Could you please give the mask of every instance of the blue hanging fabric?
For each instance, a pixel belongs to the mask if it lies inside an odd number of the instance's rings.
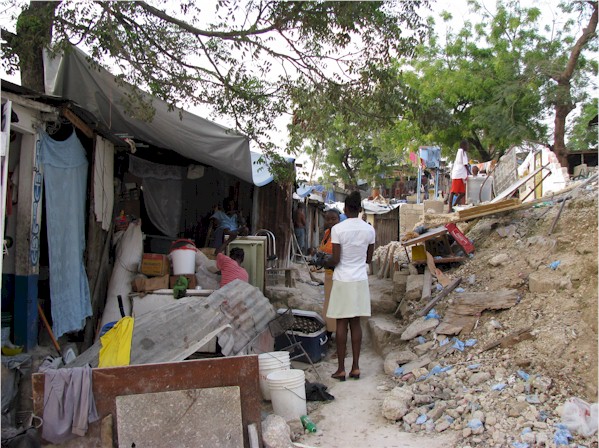
[[[88,280],[83,261],[83,255],[85,247],[85,212],[88,164],[85,151],[75,132],[63,142],[54,140],[42,130],[41,134],[41,159],[43,164],[46,205],[46,220],[48,239],[51,307],[54,333],[57,338],[66,333],[83,329],[86,320],[92,313]]]

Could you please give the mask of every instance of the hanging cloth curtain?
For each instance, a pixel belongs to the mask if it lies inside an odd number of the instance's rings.
[[[41,135],[41,158],[43,167],[46,203],[46,221],[48,238],[51,308],[54,334],[57,338],[65,333],[83,330],[86,318],[92,314],[88,281],[83,261],[83,255],[85,247],[85,209],[87,189],[87,176],[88,164],[85,151],[75,132],[63,142],[54,140],[42,130]]]
[[[138,177],[142,178],[143,186],[144,201],[147,213],[154,226],[167,236],[174,237],[178,235],[182,211],[182,196],[183,180],[186,174],[186,169],[182,167],[159,164],[147,161],[134,156],[129,156],[129,172]]]

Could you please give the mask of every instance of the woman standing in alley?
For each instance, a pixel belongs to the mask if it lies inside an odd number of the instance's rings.
[[[348,327],[351,332],[352,358],[352,367],[349,373],[350,378],[358,379],[360,375],[359,361],[362,339],[361,316],[371,316],[371,309],[367,265],[371,262],[374,249],[375,237],[375,229],[358,217],[361,210],[361,197],[358,191],[354,191],[345,200],[345,212],[347,219],[334,226],[331,230],[332,254],[328,267],[334,267],[333,282],[326,317],[336,319],[336,342],[338,362],[338,369],[331,377],[342,381],[346,379],[345,361]]]
[[[325,212],[325,232],[319,248],[320,251],[330,255],[332,255],[333,247],[331,239],[331,228],[340,222],[340,214],[338,210],[334,209],[331,209]],[[329,340],[332,334],[332,333],[336,331],[336,320],[332,318],[326,317],[328,308],[333,281],[333,270],[327,267],[325,270],[324,291],[325,297],[323,309],[323,316],[326,322],[326,329]]]

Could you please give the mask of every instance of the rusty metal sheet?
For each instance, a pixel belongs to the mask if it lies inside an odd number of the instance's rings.
[[[276,254],[278,258],[277,266],[281,267],[287,267],[290,255],[291,246],[292,212],[292,190],[291,185],[287,186],[272,181],[270,184],[259,188],[258,196],[256,228],[270,230],[275,235],[276,243]]]
[[[378,214],[374,215],[374,226],[376,233],[375,247],[385,246],[391,242],[399,240],[399,212],[400,208],[399,207],[385,214]]]

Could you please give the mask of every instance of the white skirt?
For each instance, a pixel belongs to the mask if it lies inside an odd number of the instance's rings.
[[[326,317],[335,319],[350,318],[361,316],[371,316],[371,307],[368,280],[349,282],[334,280],[330,296]]]

